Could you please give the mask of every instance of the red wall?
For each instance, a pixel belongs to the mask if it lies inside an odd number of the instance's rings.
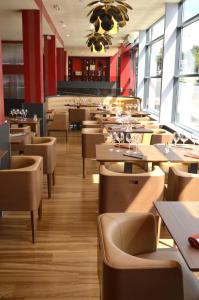
[[[64,59],[65,61],[64,48],[57,48],[57,80],[60,80],[61,81],[65,79],[65,70],[64,68],[65,66]]]
[[[136,52],[137,48],[131,48],[125,49],[127,48],[122,48],[121,50],[120,63],[120,83],[121,95],[126,96],[130,96],[132,95],[134,90],[135,90],[136,84],[136,72],[135,68],[136,56]]]
[[[117,52],[114,56],[110,57],[110,82],[114,82],[117,81],[117,70],[118,58],[118,54]]]

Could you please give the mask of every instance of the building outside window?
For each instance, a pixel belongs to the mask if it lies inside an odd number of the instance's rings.
[[[198,33],[199,29],[199,0],[185,0],[182,4],[182,10],[179,38],[180,39],[179,44],[180,53],[179,56],[179,61],[177,65],[177,95],[175,96],[174,103],[176,102],[175,117],[175,121],[176,125],[180,126],[187,129],[191,129],[193,131],[199,131],[199,37]]]
[[[161,19],[150,28],[147,33],[147,44],[146,48],[147,57],[145,83],[145,100],[146,106],[148,110],[155,114],[159,114],[160,106],[161,85],[162,77],[162,71],[163,49],[164,26],[164,19]]]

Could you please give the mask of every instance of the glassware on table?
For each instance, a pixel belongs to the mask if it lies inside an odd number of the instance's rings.
[[[135,143],[136,149],[135,147],[135,151],[132,152],[137,153],[138,153],[138,145],[141,141],[141,135],[138,133],[134,133],[133,136],[133,143]]]
[[[132,141],[133,139],[133,134],[129,132],[127,132],[126,135],[126,140],[129,144],[129,149],[125,152],[129,154],[130,152],[131,154],[131,149],[130,151]]]
[[[192,134],[190,137],[191,140],[194,145],[194,149],[195,147],[195,145],[198,144],[198,137]]]
[[[119,149],[115,150],[118,152],[122,151],[120,149],[120,143],[124,141],[124,133],[122,132],[115,132],[115,136],[113,137],[117,140],[115,141],[118,141],[119,145]]]
[[[182,142],[184,146],[185,142],[189,139],[188,138],[186,135],[182,134],[180,134],[180,139]]]
[[[108,132],[107,136],[106,137],[106,142],[110,143],[111,144],[115,143],[114,142],[113,132]],[[110,151],[114,151],[114,148],[112,147],[108,150]]]
[[[179,133],[175,132],[174,131],[173,137],[174,145],[176,146],[181,137]]]

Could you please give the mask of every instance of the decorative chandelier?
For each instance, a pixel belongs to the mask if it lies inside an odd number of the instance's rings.
[[[86,42],[87,46],[91,49],[92,52],[104,52],[106,48],[109,48],[109,45],[112,45],[111,38],[111,36],[105,33],[103,34],[101,34],[97,32],[92,32],[92,33],[87,35],[87,39],[88,38]]]
[[[90,18],[90,23],[94,24],[95,29],[95,33],[96,32],[103,34],[107,32],[110,34],[115,34],[118,32],[118,28],[120,27],[124,27],[125,26],[127,21],[129,21],[129,18],[127,13],[128,9],[133,9],[130,5],[125,2],[127,0],[98,0],[90,3],[86,6],[89,7],[95,5],[99,2],[99,5],[95,6],[88,14],[87,16],[91,15]]]

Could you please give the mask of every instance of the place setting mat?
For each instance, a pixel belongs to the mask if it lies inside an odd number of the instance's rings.
[[[154,146],[163,154],[167,157],[168,160],[175,161],[182,161],[182,155],[179,155],[178,152],[177,154],[173,148],[172,150],[170,146],[167,147],[165,144],[155,144]]]

